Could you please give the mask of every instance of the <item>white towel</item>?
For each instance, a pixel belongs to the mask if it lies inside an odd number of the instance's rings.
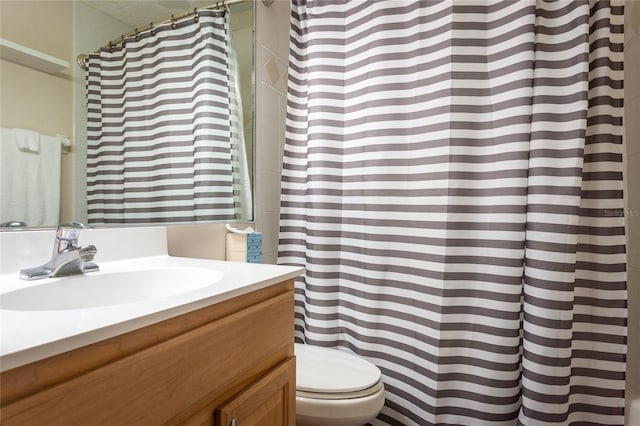
[[[25,152],[36,153],[40,153],[40,134],[35,131],[24,129],[15,128],[13,130],[16,143],[19,150]]]
[[[0,136],[0,223],[11,221],[19,221],[26,222],[29,227],[56,226],[59,222],[60,200],[61,146],[59,138],[39,135],[40,146],[39,153],[25,152],[20,150],[17,143],[15,129],[2,128]]]

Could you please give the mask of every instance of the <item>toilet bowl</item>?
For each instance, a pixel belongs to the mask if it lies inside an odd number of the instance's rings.
[[[309,345],[295,344],[297,385],[296,390],[296,425],[301,426],[362,426],[376,417],[384,405],[384,388],[380,370],[373,364],[355,355],[338,350]]]

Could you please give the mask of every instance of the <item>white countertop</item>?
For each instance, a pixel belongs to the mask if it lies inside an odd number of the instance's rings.
[[[128,260],[98,261],[101,270],[90,274],[101,274],[159,268],[201,268],[222,271],[222,278],[211,284],[198,289],[167,297],[146,299],[141,301],[93,308],[48,311],[44,310],[26,311],[0,309],[0,371],[4,371],[103,340],[242,295],[300,275],[304,270],[298,267],[218,261],[171,257],[165,254],[152,256],[136,257]],[[55,285],[57,281],[66,278],[30,281],[19,280],[15,271],[8,273],[5,269],[0,276],[0,295],[17,289],[35,285]]]

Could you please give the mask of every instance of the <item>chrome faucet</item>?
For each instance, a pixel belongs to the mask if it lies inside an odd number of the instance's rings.
[[[20,271],[20,278],[24,280],[34,280],[49,277],[56,277],[86,273],[100,270],[98,265],[93,262],[94,257],[97,252],[97,248],[93,245],[89,245],[78,247],[77,243],[80,231],[87,227],[80,222],[70,222],[58,226],[54,243],[52,257],[48,262],[41,266],[33,268],[24,269]]]

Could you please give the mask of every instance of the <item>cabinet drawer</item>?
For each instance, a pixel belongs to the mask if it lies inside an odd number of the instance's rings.
[[[293,346],[293,294],[289,291],[284,293],[121,359],[2,407],[2,425],[68,425],[72,424],[97,425],[155,425],[164,423],[203,398],[222,394],[239,378],[287,345]]]
[[[295,358],[290,358],[245,389],[215,411],[215,426],[286,426],[295,424]]]

